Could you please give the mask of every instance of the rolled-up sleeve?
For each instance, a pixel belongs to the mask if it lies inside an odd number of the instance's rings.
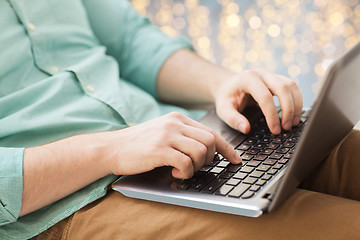
[[[16,221],[20,213],[22,200],[23,186],[23,156],[24,148],[4,148],[0,147],[0,226],[3,225],[14,222]]]
[[[107,47],[107,53],[117,59],[120,67],[120,76],[140,87],[155,97],[157,96],[156,87],[156,83],[158,72],[165,61],[171,54],[180,49],[186,48],[193,49],[190,41],[183,37],[178,37],[174,38],[166,35],[157,27],[151,24],[149,19],[138,14],[128,1],[124,0],[107,0],[103,1],[93,0],[83,0],[91,26],[96,36],[103,45]]]

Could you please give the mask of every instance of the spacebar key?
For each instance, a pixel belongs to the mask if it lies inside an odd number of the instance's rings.
[[[249,184],[241,184],[239,185],[232,190],[228,195],[228,196],[233,197],[240,197],[246,190],[250,188],[251,185]]]

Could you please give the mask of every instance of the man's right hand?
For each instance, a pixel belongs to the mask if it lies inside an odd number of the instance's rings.
[[[237,164],[241,162],[241,158],[231,146],[213,130],[193,120],[178,113],[171,113],[166,115],[141,124],[117,131],[102,133],[98,133],[100,142],[105,144],[101,159],[109,166],[109,172],[118,175],[131,175],[149,171],[157,167],[164,166],[170,166],[174,167],[172,173],[174,177],[184,179],[189,178],[205,164],[209,164],[212,160],[216,151],[220,153],[231,162]]]

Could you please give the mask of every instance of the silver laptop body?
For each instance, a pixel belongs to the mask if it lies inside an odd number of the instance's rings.
[[[253,217],[257,217],[278,207],[300,183],[351,130],[360,118],[360,42],[344,55],[330,67],[323,84],[299,139],[294,152],[288,164],[278,173],[251,198],[244,199],[205,193],[184,191],[178,188],[179,181],[171,176],[171,167],[162,167],[146,173],[130,176],[123,176],[113,183],[112,188],[126,196],[136,198],[208,210]],[[200,121],[219,133],[235,148],[244,139],[243,135],[228,127],[216,116],[215,111],[212,110]]]

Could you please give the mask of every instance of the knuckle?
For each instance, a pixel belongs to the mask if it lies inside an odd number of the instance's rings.
[[[271,93],[269,92],[265,92],[264,94],[263,92],[262,98],[261,100],[265,103],[267,103],[273,101],[273,97]]]
[[[181,160],[182,165],[184,169],[188,169],[192,167],[193,163],[192,165],[192,161],[190,157],[188,156],[183,156],[183,158]]]
[[[166,119],[163,124],[163,131],[164,129],[166,133],[167,132],[170,130],[175,128],[176,126],[177,128],[178,123],[173,119]]]
[[[206,146],[202,145],[200,145],[197,150],[198,152],[199,159],[200,158],[202,158],[207,155],[208,150]]]
[[[256,72],[263,73],[267,73],[267,70],[261,67],[258,67],[254,69]]]
[[[177,112],[172,112],[167,115],[170,116],[172,118],[178,119],[182,119],[183,115],[181,113]]]

